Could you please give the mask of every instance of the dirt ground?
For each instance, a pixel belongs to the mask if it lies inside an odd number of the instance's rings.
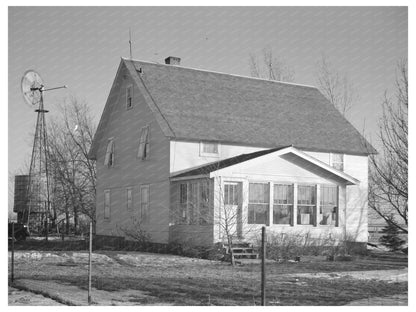
[[[244,265],[233,267],[223,262],[204,260],[168,255],[133,252],[105,252],[92,254],[93,271],[92,300],[95,305],[259,305],[258,292],[260,269],[258,264]],[[381,260],[373,257],[347,262],[328,262],[319,257],[302,259],[302,263],[283,264],[267,263],[268,277],[268,305],[388,305],[407,305],[407,258],[382,255]],[[9,305],[87,305],[87,286],[88,254],[84,252],[55,252],[19,251],[15,253],[16,281],[9,289]],[[298,301],[299,296],[304,301]]]

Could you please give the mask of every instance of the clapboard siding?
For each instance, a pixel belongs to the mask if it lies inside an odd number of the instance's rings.
[[[122,229],[133,227],[133,222],[140,222],[140,185],[150,185],[149,222],[142,226],[151,236],[153,242],[166,243],[168,239],[169,205],[169,141],[163,134],[151,111],[126,71],[126,68],[122,65],[113,91],[109,96],[108,102],[110,113],[97,153],[97,234],[110,235],[122,235]],[[137,157],[139,139],[142,127],[150,126],[150,155],[148,159],[142,160]],[[115,147],[115,157],[114,166],[110,168],[104,167],[104,160],[109,137],[113,138]],[[111,220],[104,220],[104,190],[111,190]],[[126,110],[126,88],[129,84],[133,86],[133,108]],[[132,187],[133,193],[133,209],[127,210],[126,187]]]
[[[360,181],[359,185],[355,185],[347,186],[347,202],[346,227],[347,235],[360,242],[367,242],[368,238],[368,158],[364,156],[345,155],[345,172],[356,178]]]

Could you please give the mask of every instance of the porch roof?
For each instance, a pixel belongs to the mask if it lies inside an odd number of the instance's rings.
[[[359,184],[360,181],[342,171],[338,170],[319,160],[291,146],[284,147],[274,148],[236,156],[218,161],[210,163],[206,165],[183,172],[180,173],[171,177],[172,180],[195,177],[196,176],[214,177],[213,173],[219,173],[220,170],[260,157],[273,153],[277,156],[290,155],[290,159],[293,161],[309,164],[319,168],[329,176],[334,176],[342,180],[347,184]]]

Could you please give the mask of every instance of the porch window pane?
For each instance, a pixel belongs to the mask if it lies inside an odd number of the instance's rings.
[[[185,183],[181,184],[180,183],[179,209],[177,218],[178,224],[186,224],[187,218],[187,205],[188,191],[187,184]]]
[[[314,224],[314,213],[316,205],[315,186],[310,186],[298,185],[298,203],[297,220],[297,224],[303,225],[308,224]]]
[[[197,188],[198,184],[196,183],[190,183],[189,186],[188,193],[188,197],[189,217],[189,224],[196,224],[198,220],[198,213],[197,209],[198,209],[197,205],[198,201],[197,193],[198,189]]]
[[[224,204],[227,205],[238,205],[238,185],[236,184],[225,184],[224,187]]]
[[[200,181],[200,186],[199,197],[200,195],[199,202],[199,208],[200,212],[199,217],[199,224],[203,225],[208,224],[212,223],[211,222],[209,214],[209,185],[208,181],[202,181],[201,183]]]
[[[291,219],[293,207],[293,187],[294,186],[290,185],[274,184],[273,201],[273,224],[291,224]]]
[[[261,183],[249,183],[249,194],[248,217],[248,224],[268,224],[269,198],[269,184]]]
[[[331,225],[335,226],[337,224],[338,216],[338,190],[337,186],[321,186],[320,207],[319,211],[318,220],[320,225]]]

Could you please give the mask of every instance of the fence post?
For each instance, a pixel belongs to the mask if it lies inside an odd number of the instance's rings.
[[[266,305],[265,284],[266,282],[265,270],[266,250],[266,243],[265,245],[266,237],[266,229],[264,225],[262,228],[262,255],[261,274],[261,305],[264,306]]]
[[[92,267],[92,222],[90,222],[90,226],[89,245],[89,266],[88,275],[89,273],[88,280],[88,304],[90,305],[92,301],[91,298],[91,279],[92,273],[91,275]]]
[[[14,280],[14,235],[15,237],[14,230],[14,221],[12,224],[12,243],[11,260],[11,281],[13,284]]]

